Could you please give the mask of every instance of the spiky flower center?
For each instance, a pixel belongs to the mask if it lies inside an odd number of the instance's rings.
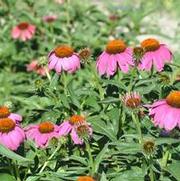
[[[89,135],[89,129],[87,124],[85,124],[78,126],[76,129],[77,133],[80,137],[84,137]]]
[[[166,100],[167,104],[168,104],[173,107],[178,108],[180,108],[180,91],[174,91],[170,92],[170,93],[166,98]]]
[[[29,24],[27,22],[23,22],[19,24],[18,23],[18,28],[22,30],[24,30],[28,28]]]
[[[12,119],[8,118],[2,118],[4,119],[0,119],[0,132],[3,133],[7,133],[13,130],[14,130],[16,124],[15,123]]]
[[[86,60],[87,59],[91,56],[91,50],[89,48],[85,48],[81,50],[80,49],[79,55],[80,59]]]
[[[39,131],[44,134],[45,133],[50,133],[54,131],[54,124],[48,121],[44,122],[43,122],[39,124]]]
[[[135,98],[131,97],[132,98],[129,98],[126,102],[127,107],[134,108],[138,107],[140,104],[140,99],[139,98]]]
[[[61,46],[56,47],[54,51],[56,56],[61,58],[68,57],[72,56],[74,52],[73,48],[69,46],[65,45],[59,45]]]
[[[132,109],[137,108],[139,105],[140,107],[141,102],[141,98],[139,94],[135,92],[130,92],[132,93],[126,93],[123,97],[122,95],[122,100],[125,105],[126,106]]]
[[[77,181],[95,181],[92,177],[88,176],[82,176],[78,178]]]
[[[115,54],[120,53],[125,51],[126,47],[125,43],[121,40],[112,40],[111,42],[110,40],[106,46],[106,52],[110,54]]]
[[[70,123],[74,125],[80,125],[84,123],[85,123],[85,118],[83,116],[79,115],[73,115],[70,119]]]
[[[147,153],[149,154],[153,152],[155,148],[155,144],[154,141],[148,140],[149,141],[145,141],[143,145],[143,150]]]
[[[155,39],[151,38],[149,38],[141,42],[141,46],[146,52],[150,51],[154,51],[158,49],[159,49],[160,45],[159,41]]]
[[[0,109],[0,118],[5,118],[9,116],[10,115],[10,111],[9,111],[8,107],[4,106],[1,106]]]

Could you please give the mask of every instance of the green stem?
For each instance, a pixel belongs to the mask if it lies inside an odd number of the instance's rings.
[[[155,180],[154,177],[154,173],[152,168],[150,168],[150,176],[149,174],[150,178],[150,181],[154,181]]]
[[[88,141],[85,141],[86,147],[86,149],[88,153],[89,158],[90,170],[90,175],[93,176],[94,176],[95,171],[94,162],[91,151],[90,145]]]
[[[47,160],[44,164],[39,172],[40,173],[42,173],[50,161],[54,156],[59,149],[60,149],[61,145],[60,143],[57,147]]]
[[[137,115],[135,115],[132,111],[132,118],[136,127],[137,131],[139,135],[139,143],[142,143],[143,142],[143,138],[142,135],[140,122],[139,121],[139,117],[138,119]]]
[[[61,76],[62,76],[63,88],[65,90],[63,90],[66,96],[68,95],[67,86],[67,82],[66,77],[67,79],[65,72],[63,72]]]
[[[45,67],[45,72],[47,76],[47,79],[48,77],[50,84],[51,82],[51,76],[50,75],[47,67]]]
[[[19,181],[21,181],[19,171],[18,166],[15,161],[14,166],[14,168],[16,176],[16,180]]]
[[[167,166],[167,164],[169,157],[169,150],[167,150],[163,156],[162,161],[161,163],[163,164],[161,164],[163,168]]]

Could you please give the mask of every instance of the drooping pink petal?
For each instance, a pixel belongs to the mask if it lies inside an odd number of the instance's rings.
[[[20,37],[20,38],[22,41],[26,41],[27,37],[26,36],[26,32],[24,31],[22,31]]]
[[[114,75],[117,69],[117,61],[115,56],[114,55],[110,55],[109,57],[108,64],[106,72],[107,72],[107,75]]]
[[[59,127],[59,135],[61,136],[65,136],[69,134],[73,127],[69,122],[70,121],[64,121]]]
[[[32,33],[30,34],[34,34],[36,29],[37,28],[33,25],[29,25],[28,30]]]
[[[17,27],[14,27],[11,32],[11,34],[12,38],[16,39],[20,36],[21,32]]]
[[[62,69],[62,61],[60,60],[56,63],[55,68],[56,71],[59,75],[61,73]]]
[[[77,144],[83,144],[82,138],[81,140],[76,132],[75,128],[74,127],[71,131],[71,137],[74,143]]]
[[[99,56],[99,57],[97,61],[97,62],[96,66],[98,71],[100,75],[104,75],[106,72],[107,67],[109,59],[109,55],[110,56],[108,53],[104,52]]]
[[[32,35],[30,31],[28,29],[26,32],[26,37],[27,39],[31,39],[32,37]]]
[[[159,70],[159,72],[163,70],[164,66],[164,62],[162,58],[162,56],[161,58],[158,52],[154,52],[153,60],[153,64],[154,64],[157,70],[158,72]]]
[[[49,56],[49,62],[48,66],[49,70],[50,70],[54,69],[56,65],[58,62],[59,61],[60,61],[54,54],[51,54],[50,58]]]
[[[18,114],[12,113],[7,117],[13,120],[18,123],[19,122],[23,121],[22,120],[22,116]]]
[[[171,62],[172,58],[172,54],[170,50],[166,47],[166,45],[161,44],[159,50],[158,49],[159,54],[165,62]]]

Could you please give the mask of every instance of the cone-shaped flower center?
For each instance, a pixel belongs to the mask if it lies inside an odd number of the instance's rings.
[[[139,105],[140,107],[141,102],[141,98],[139,94],[135,92],[130,92],[132,93],[126,93],[126,95],[122,96],[122,100],[124,104],[128,107],[133,109],[138,107]]]
[[[23,22],[19,24],[18,23],[18,28],[22,30],[24,30],[28,28],[29,24],[27,22]]]
[[[145,49],[144,50],[147,52],[148,51],[153,51],[157,50],[160,46],[160,44],[158,40],[152,38],[148,38],[150,39],[147,39],[141,42],[141,47]]]
[[[132,98],[134,97],[130,98],[126,101],[126,106],[131,108],[135,108],[139,106],[141,102],[142,101],[138,98]]]
[[[88,176],[82,176],[78,178],[77,181],[95,181],[92,177]]]
[[[53,123],[46,121],[48,122],[43,122],[39,124],[39,131],[42,133],[50,133],[54,131],[54,127]]]
[[[69,46],[65,45],[59,45],[61,46],[56,47],[54,51],[56,56],[61,58],[68,57],[72,56],[74,52],[73,48]]]
[[[15,123],[12,119],[8,118],[2,118],[4,119],[0,119],[0,132],[3,133],[7,133],[11,131],[15,128]]]
[[[168,104],[173,107],[178,108],[180,108],[180,91],[174,91],[170,92],[170,93],[166,98],[166,100],[167,104]]]
[[[74,125],[78,125],[84,123],[85,122],[85,118],[83,116],[77,115],[73,115],[70,119],[70,123]]]
[[[88,125],[86,124],[82,125],[81,125],[77,127],[77,134],[81,137],[88,136],[89,134],[89,132]]]
[[[150,153],[149,154],[153,152],[155,148],[155,144],[154,141],[148,140],[149,141],[145,141],[143,145],[143,149],[146,153]]]
[[[120,53],[125,51],[126,47],[125,43],[121,40],[113,40],[109,42],[108,43],[106,46],[106,52],[110,54],[115,54]]]
[[[10,113],[9,109],[5,106],[1,106],[0,109],[0,118],[5,118],[9,116],[10,114]]]
[[[89,48],[85,48],[81,50],[80,49],[79,55],[80,59],[86,60],[87,59],[91,56],[91,50]]]

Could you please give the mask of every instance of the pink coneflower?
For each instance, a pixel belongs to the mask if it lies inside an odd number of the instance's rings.
[[[22,116],[18,114],[14,113],[11,113],[8,107],[4,106],[0,106],[0,119],[4,118],[8,118],[11,119],[16,123],[18,123],[22,121]]]
[[[35,26],[30,24],[26,22],[23,22],[14,27],[13,28],[11,32],[11,35],[13,39],[19,39],[23,41],[29,40],[32,39],[32,38],[35,33],[36,26],[35,28]]]
[[[141,96],[136,92],[129,92],[131,93],[127,93],[123,96],[121,96],[121,99],[125,106],[132,109],[138,108],[141,104]]]
[[[83,144],[83,138],[88,137],[90,137],[92,134],[92,129],[89,123],[87,123],[84,117],[79,115],[73,115],[68,121],[64,121],[59,127],[59,132],[60,136],[65,136],[69,134],[70,133],[72,139],[75,144]]]
[[[48,146],[49,142],[52,138],[58,138],[59,136],[59,127],[51,122],[47,121],[43,122],[37,125],[31,125],[25,129],[26,131],[26,135],[28,139],[34,140],[37,146],[41,148],[46,148]]]
[[[140,63],[139,66],[140,69],[150,71],[153,65],[154,65],[157,71],[162,71],[166,62],[171,62],[172,60],[172,54],[170,50],[169,50],[165,44],[160,44],[158,40],[151,38],[150,38],[141,42],[141,46],[144,50],[144,55],[143,55]]]
[[[57,21],[57,16],[55,15],[48,15],[43,17],[43,21],[47,23],[51,23],[55,21],[56,19]]]
[[[22,128],[19,127],[12,119],[8,118],[4,118],[0,119],[0,144],[1,144],[8,148],[12,150],[17,150],[20,145],[25,139],[25,134]]]
[[[98,71],[100,75],[106,74],[109,76],[114,75],[117,70],[118,66],[124,73],[127,73],[129,70],[129,65],[132,66],[134,65],[132,55],[132,49],[127,47],[123,41],[121,40],[113,40],[107,43],[106,49],[98,58],[96,66]]]
[[[168,131],[169,131],[176,127],[177,125],[180,129],[180,91],[173,91],[165,98],[167,99],[164,99],[157,101],[148,107],[150,107],[150,116],[152,116],[154,125],[157,126],[161,127],[159,128],[163,128]]]
[[[80,68],[80,61],[79,57],[70,46],[62,45],[61,45],[57,47],[51,52],[50,53],[48,57],[49,58],[49,62],[48,66],[50,70],[55,69],[55,70],[59,75],[63,70],[68,72],[69,73],[73,73],[78,69]]]
[[[45,67],[44,67],[40,65],[39,64],[37,60],[33,60],[31,63],[26,66],[27,68],[27,70],[28,72],[33,71],[42,76],[45,76],[46,74],[46,72]]]

